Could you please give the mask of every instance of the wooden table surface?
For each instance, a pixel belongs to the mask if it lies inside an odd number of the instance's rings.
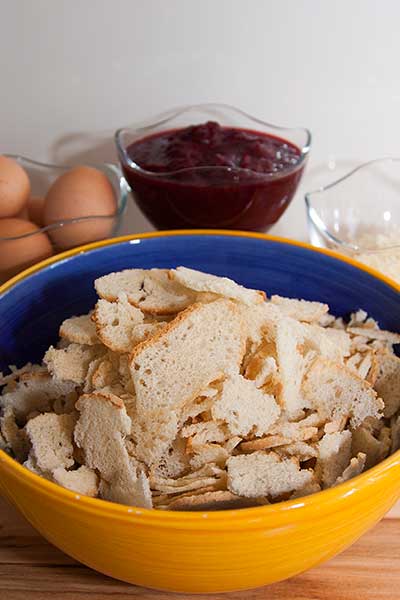
[[[190,596],[158,592],[126,584],[101,575],[79,564],[48,543],[19,515],[15,509],[0,498],[0,600],[105,600],[111,597],[115,600],[139,599],[148,600],[210,600],[279,600],[396,600],[400,599],[400,505],[394,508],[384,520],[349,549],[325,564],[284,582],[252,591],[224,594]]]

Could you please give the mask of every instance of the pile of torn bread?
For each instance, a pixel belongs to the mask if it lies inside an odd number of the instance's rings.
[[[0,443],[30,470],[77,493],[135,506],[187,510],[249,506],[295,498],[336,485],[370,468],[400,446],[400,359],[393,354],[392,345],[400,341],[399,335],[383,331],[362,310],[352,315],[349,324],[328,314],[328,305],[274,296],[268,301],[263,293],[241,287],[233,281],[179,267],[175,270],[126,270],[99,278],[94,285],[100,298],[91,314],[69,318],[60,327],[60,342],[45,353],[42,366],[30,364],[2,378]]]

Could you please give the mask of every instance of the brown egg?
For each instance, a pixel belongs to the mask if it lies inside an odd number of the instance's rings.
[[[45,198],[38,196],[33,196],[28,199],[27,211],[28,209],[29,220],[34,223],[40,227],[44,226],[43,219],[43,214],[44,210]]]
[[[28,199],[30,192],[30,184],[28,176],[24,169],[14,160],[5,156],[0,156],[0,218],[16,216],[22,210]]]
[[[45,200],[44,213],[44,224],[48,225],[63,220],[91,216],[111,216],[116,213],[117,205],[116,200],[112,186],[105,174],[98,170],[90,167],[82,166],[72,169],[58,178],[53,184],[49,190]],[[113,224],[113,218],[102,219],[98,218],[66,225],[49,231],[49,235],[56,246],[63,249],[69,248],[89,242],[105,238],[110,235]]]
[[[39,261],[48,257],[53,254],[52,246],[48,237],[45,233],[40,232],[37,226],[31,222],[15,218],[0,219],[0,279],[4,281],[25,268],[34,264]],[[16,237],[33,232],[39,232],[32,235],[17,239],[3,239],[5,238]]]
[[[29,220],[28,206],[26,205],[24,205],[22,209],[15,215],[15,218],[25,220]]]

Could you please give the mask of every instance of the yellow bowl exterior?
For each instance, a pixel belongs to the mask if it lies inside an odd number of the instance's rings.
[[[382,517],[400,496],[400,451],[396,453],[369,471],[335,488],[304,498],[262,507],[206,513],[165,512],[124,506],[78,495],[33,474],[0,450],[0,490],[44,537],[65,552],[90,567],[115,578],[146,587],[189,593],[231,591],[257,587],[288,578],[330,558],[351,544]],[[82,251],[80,248],[43,262],[18,276],[0,288],[0,292],[47,264]],[[120,241],[91,244],[86,249]],[[391,286],[397,287],[393,282],[386,280]],[[235,233],[231,235],[253,235]]]

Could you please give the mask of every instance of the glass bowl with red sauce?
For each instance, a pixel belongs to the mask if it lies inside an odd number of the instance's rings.
[[[203,104],[170,111],[151,123],[140,127],[119,129],[114,136],[122,168],[136,202],[144,214],[157,229],[206,228],[235,229],[266,232],[280,218],[294,196],[303,172],[310,149],[311,135],[308,129],[279,127],[267,123],[231,106],[218,104]]]

